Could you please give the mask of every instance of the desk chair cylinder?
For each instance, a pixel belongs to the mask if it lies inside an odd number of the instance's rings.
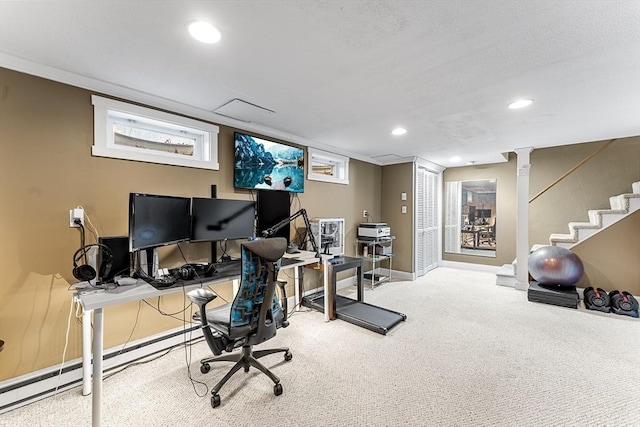
[[[221,404],[219,392],[226,382],[242,367],[246,373],[252,367],[259,369],[274,382],[274,395],[282,394],[282,386],[279,378],[256,359],[275,353],[284,353],[285,362],[291,360],[292,356],[288,348],[282,348],[253,351],[253,346],[273,338],[278,328],[283,326],[283,313],[275,293],[278,269],[277,262],[285,252],[287,245],[285,238],[271,238],[245,242],[241,245],[242,259],[242,273],[240,287],[232,303],[210,310],[203,310],[206,324],[220,334],[222,339],[227,340],[224,351],[228,353],[201,360],[201,373],[210,372],[210,363],[223,361],[236,362],[231,369],[212,389],[211,403],[214,408]],[[237,347],[241,347],[241,352],[233,352]],[[210,337],[205,336],[208,342],[213,336],[213,332]]]

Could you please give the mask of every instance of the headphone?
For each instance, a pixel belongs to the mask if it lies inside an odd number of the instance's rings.
[[[113,263],[113,255],[109,247],[103,244],[92,244],[83,246],[77,250],[73,256],[73,276],[80,281],[89,281],[95,279],[96,277],[100,278],[109,274]],[[78,265],[78,262],[87,254],[90,249],[95,247],[101,249],[101,260],[99,268],[99,273],[91,266],[87,264],[82,264]]]
[[[178,269],[178,276],[183,280],[192,280],[199,276],[211,277],[215,274],[216,270],[215,265],[212,263],[207,265],[189,264],[185,264]]]

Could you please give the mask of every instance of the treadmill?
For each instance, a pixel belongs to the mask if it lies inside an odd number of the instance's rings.
[[[329,277],[329,295],[328,308],[330,321],[336,318],[384,335],[392,328],[408,317],[404,314],[363,302],[363,284],[362,259],[349,257],[336,257],[327,262]],[[337,273],[350,269],[357,269],[357,300],[336,294]],[[324,290],[316,293],[303,297],[302,302],[304,306],[325,312]]]

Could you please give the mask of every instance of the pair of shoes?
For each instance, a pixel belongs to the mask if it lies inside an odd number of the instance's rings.
[[[627,315],[633,317],[638,318],[638,302],[631,293],[624,291],[622,292],[615,290],[609,293],[600,288],[587,287],[584,291],[584,300],[585,308],[591,310],[595,310],[608,313],[612,311],[616,314]]]

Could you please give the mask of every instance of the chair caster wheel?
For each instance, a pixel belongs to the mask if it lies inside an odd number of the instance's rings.
[[[211,404],[213,408],[214,408],[218,407],[221,403],[221,400],[219,395],[217,394],[212,394],[211,399]]]
[[[209,372],[210,370],[211,369],[209,364],[207,363],[203,363],[200,368],[201,373],[205,374]]]
[[[290,351],[286,351],[288,352],[285,352],[284,356],[284,360],[287,361],[293,360],[292,359],[293,355],[292,354]]]
[[[279,383],[274,385],[274,394],[277,396],[281,395],[283,391],[282,385]]]

